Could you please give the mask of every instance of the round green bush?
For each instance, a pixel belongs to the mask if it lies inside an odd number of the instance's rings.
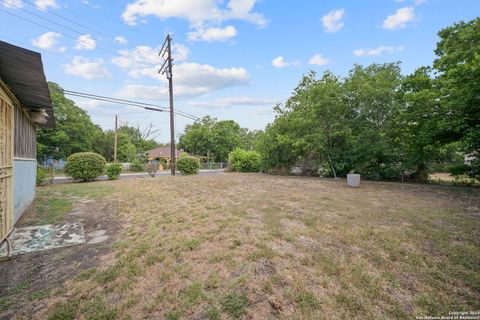
[[[93,181],[97,177],[101,175],[105,172],[106,161],[104,157],[99,154],[91,152],[82,152],[70,155],[67,159],[67,161],[64,169],[66,174],[76,180],[87,181]]]
[[[118,163],[111,163],[113,164],[109,164],[106,169],[106,173],[108,177],[110,180],[114,180],[118,178],[122,170],[122,165]]]
[[[177,161],[177,168],[181,173],[183,175],[189,175],[198,174],[198,173],[200,166],[200,162],[199,158],[191,156],[181,156]]]
[[[136,172],[140,172],[144,171],[144,164],[139,162],[135,162],[130,164],[130,171]]]
[[[230,170],[234,171],[243,172],[256,172],[260,171],[260,167],[261,163],[260,158],[260,154],[255,151],[249,151],[237,148],[230,152],[228,162]]]

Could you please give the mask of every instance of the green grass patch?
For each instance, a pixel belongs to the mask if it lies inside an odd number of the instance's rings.
[[[227,295],[223,298],[221,303],[223,311],[224,311],[228,314],[234,318],[239,318],[243,316],[246,312],[249,301],[247,295],[244,293],[234,292]]]

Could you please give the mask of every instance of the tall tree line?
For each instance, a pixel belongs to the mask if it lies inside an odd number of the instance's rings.
[[[310,173],[336,174],[343,175],[354,170],[370,178],[382,179],[408,176],[421,180],[426,180],[429,163],[436,160],[453,159],[457,155],[470,154],[477,158],[464,171],[473,177],[480,176],[480,18],[467,22],[461,22],[438,32],[440,40],[435,51],[437,57],[431,66],[419,68],[409,75],[402,77],[400,63],[373,64],[365,67],[356,64],[344,78],[326,71],[319,78],[313,71],[304,76],[286,103],[275,107],[276,115],[275,121],[266,128],[257,145],[262,155],[263,166],[267,170],[286,170],[295,165],[303,166]]]

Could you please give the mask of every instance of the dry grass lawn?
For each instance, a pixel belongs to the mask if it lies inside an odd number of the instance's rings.
[[[430,185],[366,182],[358,189],[347,188],[344,181],[248,174],[222,174],[213,176],[169,177],[124,180],[104,183],[115,191],[109,197],[117,203],[118,216],[124,228],[116,235],[110,255],[104,256],[100,267],[84,271],[66,284],[64,290],[45,298],[48,308],[36,317],[43,319],[235,319],[410,319],[421,315],[440,316],[452,311],[480,310],[480,193],[478,189]]]

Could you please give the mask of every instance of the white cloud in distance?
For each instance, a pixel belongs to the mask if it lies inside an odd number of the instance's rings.
[[[48,10],[48,8],[59,8],[59,6],[56,2],[55,0],[36,0],[34,3],[38,9],[44,11]]]
[[[327,64],[331,61],[330,60],[326,58],[321,54],[315,54],[310,58],[308,63],[311,65],[313,65],[322,66]]]
[[[244,96],[236,96],[232,97],[220,98],[210,101],[193,101],[188,104],[195,107],[212,108],[226,108],[234,106],[252,106],[269,105],[273,105],[279,101],[272,99],[261,99]]]
[[[78,37],[75,43],[75,49],[80,50],[92,50],[96,48],[96,41],[92,38],[90,34],[86,34]]]
[[[247,70],[241,67],[221,68],[216,68],[209,65],[190,62],[186,61],[189,54],[189,49],[184,45],[176,43],[172,47],[172,54],[176,63],[174,67],[175,76],[175,92],[177,96],[184,97],[188,97],[202,95],[209,92],[225,88],[244,84],[249,81],[250,76]],[[127,71],[129,76],[133,79],[144,78],[150,78],[165,81],[165,76],[157,73],[164,61],[158,54],[161,46],[154,47],[146,46],[138,46],[132,50],[120,50],[119,55],[111,60],[111,63]],[[125,97],[134,98],[157,99],[164,99],[168,97],[168,93],[165,86],[132,84],[125,86],[118,94]]]
[[[8,9],[20,9],[24,7],[24,2],[21,0],[6,0],[2,1],[3,8],[4,7]]]
[[[123,20],[130,25],[136,25],[138,17],[145,17],[151,15],[155,16],[160,19],[176,18],[180,18],[188,20],[192,26],[204,25],[206,23],[219,23],[231,19],[242,20],[262,26],[266,25],[266,21],[262,14],[254,12],[252,10],[257,0],[230,0],[227,4],[226,8],[221,6],[223,1],[207,0],[165,0],[161,1],[155,0],[137,0],[128,5],[122,15]]]
[[[122,45],[126,45],[128,43],[127,39],[123,36],[116,36],[114,39],[116,43]]]
[[[379,46],[379,47],[371,49],[357,49],[353,51],[354,55],[359,57],[370,56],[378,56],[384,53],[388,53],[391,54],[400,51],[404,49],[403,46]]]
[[[34,39],[31,40],[32,45],[42,49],[50,49],[57,43],[61,36],[61,34],[56,32],[50,31],[52,32],[47,32]]]
[[[208,65],[188,62],[184,62],[175,66],[175,84],[174,91],[176,96],[180,98],[199,96],[214,91],[245,84],[249,82],[250,76],[246,69],[234,67],[221,69]],[[166,86],[150,85],[128,84],[117,94],[124,97],[142,99],[168,99],[168,90]],[[140,70],[138,75],[143,76],[156,77],[156,67],[151,67],[148,73],[144,72],[147,68]]]
[[[74,56],[71,61],[63,66],[66,74],[71,75],[82,77],[89,80],[97,79],[102,78],[111,77],[111,75],[105,67],[103,67],[103,59],[91,59],[79,56]]]
[[[333,33],[340,30],[344,25],[343,19],[345,14],[345,10],[343,9],[338,9],[330,11],[327,15],[323,16],[321,20],[326,33]]]
[[[272,60],[272,66],[276,67],[277,68],[284,68],[290,66],[290,63],[286,62],[283,56],[279,56]]]
[[[393,30],[404,28],[406,27],[408,23],[415,19],[415,11],[414,7],[407,7],[403,8],[397,9],[396,13],[392,15],[387,16],[387,17],[383,22],[383,27],[384,29]]]
[[[216,41],[224,41],[234,37],[237,35],[237,31],[235,27],[230,25],[223,28],[219,27],[220,28],[212,27],[208,28],[204,29],[205,28],[199,28],[195,31],[188,33],[188,39],[192,41],[205,41],[209,42]]]

